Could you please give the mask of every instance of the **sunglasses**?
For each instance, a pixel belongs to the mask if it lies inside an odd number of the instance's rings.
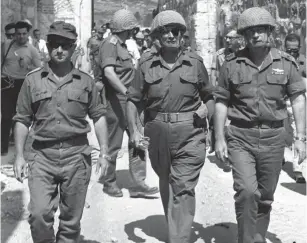
[[[299,49],[286,49],[286,52],[289,53],[298,53],[299,51]]]
[[[53,49],[57,49],[61,46],[63,50],[68,50],[73,47],[74,43],[62,43],[52,42],[48,42],[49,47]]]
[[[173,36],[177,37],[179,35],[180,29],[175,27],[166,27],[164,26],[160,28],[160,32],[162,35],[169,34],[171,32]]]

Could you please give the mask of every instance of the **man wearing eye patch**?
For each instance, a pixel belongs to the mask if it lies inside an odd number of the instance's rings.
[[[56,21],[50,27],[47,37],[47,44],[50,60],[44,67],[36,69],[27,75],[19,95],[17,105],[17,113],[14,118],[15,128],[16,158],[14,168],[16,179],[22,182],[27,175],[30,194],[29,215],[33,243],[74,243],[79,242],[80,230],[80,222],[82,215],[88,186],[91,174],[91,148],[88,144],[87,134],[91,130],[86,118],[87,114],[93,121],[100,148],[100,154],[97,162],[96,173],[101,169],[101,176],[104,176],[108,165],[108,135],[105,115],[106,111],[100,100],[99,94],[94,81],[88,74],[74,68],[71,61],[71,57],[76,47],[77,34],[75,26],[61,21]],[[24,156],[24,147],[28,134],[31,125],[33,140],[32,147],[27,155],[27,165]],[[60,211],[58,232],[55,237],[53,227],[54,215],[58,207]]]
[[[266,9],[258,7],[246,9],[240,16],[238,22],[238,33],[243,35],[246,43],[245,48],[226,58],[221,70],[215,95],[216,99],[214,125],[216,142],[215,147],[216,156],[222,161],[232,165],[235,195],[234,194],[236,217],[238,224],[238,243],[265,243],[270,220],[270,214],[284,155],[287,134],[284,125],[284,121],[287,117],[287,109],[285,97],[290,98],[297,129],[294,144],[294,149],[300,163],[306,158],[306,101],[305,96],[306,88],[294,59],[291,55],[271,47],[270,39],[275,26],[275,20]],[[230,119],[230,124],[223,133],[226,118]]]
[[[107,101],[107,117],[109,136],[109,153],[111,157],[108,171],[104,179],[104,185],[103,192],[113,197],[123,197],[123,194],[116,181],[116,165],[117,155],[122,145],[124,132],[127,132],[129,138],[131,133],[128,129],[126,108],[127,96],[127,91],[135,77],[135,70],[131,56],[128,51],[125,42],[130,36],[138,31],[137,21],[133,13],[122,8],[114,13],[111,23],[112,35],[106,38],[101,45],[99,50],[98,61],[100,68],[100,72],[102,82],[105,87],[105,97]],[[129,188],[130,197],[143,197],[157,193],[158,187],[150,187],[145,183],[146,175],[146,157],[144,151],[135,147],[129,142],[128,146],[129,150],[129,170],[135,184]],[[99,80],[97,86],[103,87]],[[139,129],[142,129],[140,122]]]
[[[192,51],[188,51],[182,47],[181,42],[187,27],[184,19],[179,13],[171,10],[161,11],[154,19],[151,28],[151,35],[159,44],[160,48],[142,57],[136,76],[128,91],[128,99],[127,110],[131,139],[136,147],[141,147],[143,143],[142,136],[137,127],[138,112],[144,111],[145,120],[144,135],[149,138],[149,155],[152,167],[159,178],[160,193],[163,207],[168,227],[168,243],[189,243],[192,225],[195,213],[195,189],[206,155],[205,134],[203,128],[198,127],[195,123],[196,114],[204,101],[204,109],[209,110],[208,121],[213,113],[214,103],[212,94],[213,88],[209,81],[208,74],[201,57]]]
[[[306,79],[306,57],[298,51],[300,51],[300,38],[301,37],[296,34],[292,33],[292,34],[287,35],[285,39],[285,51],[289,54],[294,57],[299,67],[299,71],[302,77]],[[295,135],[296,129],[294,121],[293,113],[290,100],[287,100],[287,108],[289,117],[288,118],[289,123],[287,123],[286,128],[288,131],[292,131],[290,137],[293,138],[293,133],[295,137]],[[291,158],[293,166],[293,172],[295,177],[295,181],[298,183],[305,183],[305,179],[303,176],[300,165],[298,163],[298,159],[296,158]],[[292,146],[293,148],[293,144],[291,144]]]

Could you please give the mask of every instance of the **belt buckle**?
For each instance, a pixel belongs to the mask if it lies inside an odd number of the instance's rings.
[[[258,128],[262,128],[263,122],[259,121],[258,124]]]
[[[59,144],[59,148],[62,148],[63,146],[63,144],[62,140]]]
[[[169,113],[167,113],[167,122],[171,122],[171,114]]]

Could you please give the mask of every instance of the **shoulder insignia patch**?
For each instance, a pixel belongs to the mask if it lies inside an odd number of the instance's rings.
[[[110,43],[116,45],[118,40],[115,36],[112,36],[110,39]]]
[[[236,58],[236,54],[235,53],[232,53],[228,54],[226,57],[225,55],[225,60],[228,61],[230,61]]]

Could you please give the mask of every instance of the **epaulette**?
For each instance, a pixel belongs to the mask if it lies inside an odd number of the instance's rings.
[[[279,51],[281,50],[278,51],[281,56],[282,57],[288,60],[289,61],[290,61],[294,64],[297,69],[299,69],[298,63],[296,61],[294,57],[287,53],[283,51]]]
[[[228,61],[230,61],[236,58],[236,54],[235,53],[232,53],[228,54],[226,57],[225,55],[225,60]]]
[[[115,36],[113,36],[111,37],[109,42],[114,45],[116,45],[118,40]]]
[[[185,54],[192,58],[199,60],[201,62],[203,62],[203,58],[194,52],[192,51],[189,51],[185,52]]]
[[[43,70],[43,67],[39,67],[33,70],[26,74],[28,75],[25,76],[28,76],[41,70],[42,68]]]

